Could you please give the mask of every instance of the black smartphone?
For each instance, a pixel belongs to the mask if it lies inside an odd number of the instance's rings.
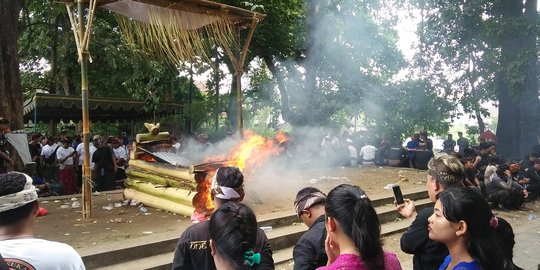
[[[399,205],[404,204],[404,200],[403,195],[401,191],[400,186],[397,184],[396,184],[392,187],[394,195],[397,205]]]

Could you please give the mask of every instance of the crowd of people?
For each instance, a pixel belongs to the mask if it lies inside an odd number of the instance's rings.
[[[456,144],[450,135],[444,144],[448,153],[438,153],[427,161],[426,186],[429,198],[436,204],[417,212],[414,201],[407,199],[395,208],[401,215],[412,220],[410,227],[401,237],[401,250],[413,255],[414,269],[487,269],[502,270],[521,269],[512,262],[514,235],[510,224],[492,213],[492,209],[520,209],[526,201],[540,197],[540,154],[533,151],[522,161],[505,160],[496,153],[496,145],[492,143],[481,143],[477,151],[458,140],[459,151],[454,152]],[[38,194],[45,192],[35,180],[43,177],[45,181],[56,179],[62,184],[64,193],[76,193],[80,187],[81,157],[84,149],[68,137],[61,134],[58,138],[30,135],[29,145],[36,168],[28,173],[3,171],[0,176],[0,270],[31,266],[35,269],[86,269],[81,259],[73,247],[60,243],[34,238],[34,219],[39,210]],[[296,214],[309,227],[293,248],[294,268],[327,270],[342,269],[403,269],[395,253],[385,250],[381,241],[381,226],[376,212],[366,192],[357,186],[342,183],[327,194],[313,187],[300,189],[293,203]],[[274,269],[273,252],[266,234],[258,225],[254,212],[241,202],[245,195],[243,174],[237,167],[228,166],[217,169],[211,185],[211,197],[216,208],[210,219],[188,227],[178,239],[171,269]],[[128,155],[122,138],[104,138],[95,134],[90,147],[91,167],[94,172],[96,190],[115,189],[116,179],[124,178]],[[376,163],[378,149],[392,149],[383,139],[378,148],[366,144],[358,153],[363,164]],[[433,147],[423,133],[411,139],[419,139],[418,147]],[[338,143],[332,138],[324,137],[322,148]],[[356,165],[351,154],[350,165]],[[4,164],[11,163],[3,156]],[[346,139],[349,146],[354,143]]]

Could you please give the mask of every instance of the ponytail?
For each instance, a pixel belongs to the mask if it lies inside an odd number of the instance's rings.
[[[381,227],[376,213],[368,197],[359,187],[346,184],[343,184],[333,189],[328,195],[326,206],[326,212],[328,216],[332,217],[338,221],[341,229],[346,235],[350,237],[355,244],[360,254],[362,259],[369,270],[375,270],[384,269],[385,264],[384,255],[380,238]]]
[[[219,256],[226,260],[236,269],[251,269],[256,264],[260,263],[260,254],[253,251],[256,242],[257,232],[257,222],[254,214],[251,209],[244,205],[230,202],[223,205],[212,215],[209,224],[210,239],[213,240],[215,251]]]

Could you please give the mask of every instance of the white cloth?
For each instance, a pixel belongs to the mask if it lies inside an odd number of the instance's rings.
[[[218,168],[215,173],[212,180],[211,186],[211,190],[215,191],[214,192],[214,196],[217,198],[223,199],[225,200],[236,199],[241,197],[239,193],[233,188],[222,186],[219,185],[217,181],[217,176],[219,169],[220,168]]]
[[[113,148],[113,151],[117,160],[120,159],[124,159],[126,163],[128,161],[128,157],[127,152],[125,148],[121,146],[120,146],[116,148]],[[124,169],[125,171],[125,166],[118,166],[119,169]]]
[[[0,212],[3,212],[17,208],[37,200],[38,196],[31,177],[23,173],[15,172],[11,172],[11,174],[21,174],[25,176],[26,182],[22,190],[16,193],[4,195],[5,196],[0,196]]]
[[[369,162],[373,162],[377,148],[371,145],[364,145],[360,150],[360,154],[358,155],[362,156],[362,159]]]
[[[32,161],[28,145],[28,139],[26,134],[12,133],[6,133],[5,136],[10,144],[16,149],[24,165],[31,163]]]
[[[486,168],[484,175],[484,180],[485,184],[487,184],[491,182],[491,177],[497,170],[497,166],[495,165],[488,165]]]
[[[179,155],[181,154],[180,150],[181,148],[181,144],[177,142],[178,143],[176,143],[172,145],[173,153],[177,153],[175,154]]]
[[[41,155],[45,158],[48,158],[55,150],[57,146],[56,144],[51,145],[53,146],[46,144],[48,145],[43,146],[41,151]]]
[[[0,253],[7,263],[14,269],[58,270],[86,270],[80,255],[70,246],[62,243],[33,238],[18,238],[0,241]]]

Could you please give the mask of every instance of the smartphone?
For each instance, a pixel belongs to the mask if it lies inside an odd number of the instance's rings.
[[[397,184],[396,184],[392,187],[394,195],[397,205],[399,205],[404,204],[404,200],[403,195],[401,191],[400,186]]]

